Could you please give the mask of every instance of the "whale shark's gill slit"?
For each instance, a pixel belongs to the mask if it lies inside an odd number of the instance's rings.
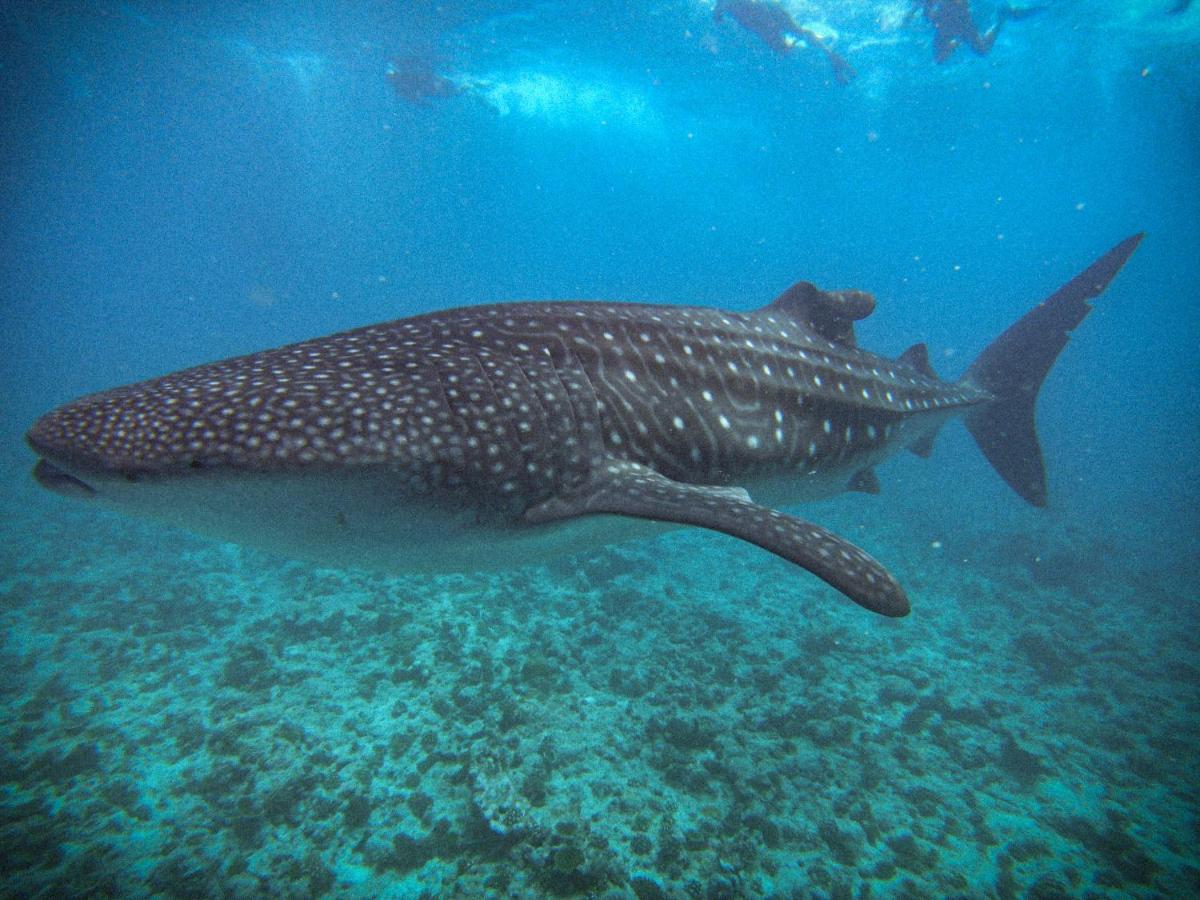
[[[513,358],[512,376],[518,395],[515,425],[516,435],[514,443],[521,457],[521,478],[525,486],[525,497],[546,497],[555,490],[561,477],[560,449],[565,438],[574,432],[575,424],[569,409],[566,391],[548,355],[536,355],[531,358]]]
[[[563,444],[565,451],[563,477],[560,487],[567,490],[575,489],[588,478],[589,474],[603,459],[603,443],[600,432],[602,426],[597,388],[584,363],[570,346],[564,343],[562,360],[555,368],[566,390],[566,403],[577,429],[576,433],[564,437]]]
[[[472,383],[478,390],[468,392],[461,415],[463,434],[474,438],[478,445],[471,447],[477,473],[477,485],[491,493],[498,490],[512,495],[523,477],[523,464],[527,451],[521,448],[521,431],[517,417],[520,405],[527,402],[527,397],[513,381],[513,388],[501,383],[506,377],[511,379],[509,368],[517,368],[508,357],[471,349],[464,352],[460,360],[474,367]]]

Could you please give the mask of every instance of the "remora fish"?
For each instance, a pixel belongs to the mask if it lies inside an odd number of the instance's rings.
[[[852,323],[872,313],[873,296],[859,291],[824,291],[800,281],[763,309],[742,313],[703,308],[586,302],[529,302],[461,308],[403,319],[214,363],[77,399],[36,420],[26,438],[40,458],[33,473],[42,485],[211,534],[308,558],[391,569],[446,570],[509,566],[629,537],[633,520],[707,527],[749,541],[807,569],[867,609],[896,617],[910,610],[904,590],[881,565],[848,541],[816,525],[750,500],[783,505],[849,489],[878,490],[872,467],[905,446],[925,456],[941,423],[960,413],[984,454],[1012,489],[1033,505],[1044,505],[1047,485],[1033,418],[1037,391],[1069,335],[1139,244],[1140,233],[1123,241],[1005,331],[955,383],[935,376],[922,343],[893,360],[857,348]]]

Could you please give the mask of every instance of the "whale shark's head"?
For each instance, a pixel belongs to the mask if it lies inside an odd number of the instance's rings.
[[[544,528],[510,527],[525,508],[552,495],[579,467],[583,432],[567,405],[570,385],[548,355],[520,339],[510,349],[527,355],[518,363],[497,349],[519,306],[479,308],[396,321],[213,363],[80,398],[41,416],[25,437],[39,458],[32,474],[41,485],[59,494],[90,499],[138,516],[302,558],[389,570],[462,570],[544,559]],[[568,534],[570,548],[593,544]]]
[[[156,479],[185,477],[206,470],[237,467],[267,467],[281,438],[273,413],[265,411],[261,401],[251,406],[235,401],[232,389],[214,376],[204,380],[182,372],[183,377],[169,376],[79,398],[40,417],[27,432],[26,441],[40,458],[32,474],[40,484],[56,492],[78,497],[112,497],[113,489]]]
[[[32,474],[39,484],[57,493],[78,498],[113,499],[116,488],[124,490],[149,478],[183,476],[222,462],[215,441],[204,442],[203,435],[217,436],[202,420],[183,418],[154,391],[134,388],[87,396],[63,406],[39,418],[26,434],[26,441],[39,457]]]
[[[435,412],[413,416],[413,405],[421,400],[419,371],[400,372],[378,353],[356,356],[356,346],[371,344],[366,334],[348,334],[210,364],[79,398],[38,418],[25,437],[39,458],[32,472],[38,484],[60,495],[88,499],[125,512],[202,533],[327,563],[357,563],[380,569],[416,569],[451,565],[428,548],[462,528],[460,509],[444,497],[441,517],[420,502],[423,486],[408,463],[431,452],[444,425]]]
[[[110,495],[113,485],[134,484],[150,474],[185,473],[202,465],[205,453],[187,437],[192,428],[177,415],[166,397],[138,385],[79,398],[40,417],[26,433],[26,441],[39,457],[32,473],[39,484],[57,493],[84,499]],[[197,436],[206,429],[197,428]]]
[[[273,473],[351,468],[396,461],[414,441],[425,444],[448,425],[434,416],[426,423],[410,414],[421,398],[421,373],[408,370],[405,344],[415,339],[382,329],[365,329],[217,362],[75,399],[36,420],[25,439],[41,459],[34,472],[40,484],[78,496],[104,493],[100,488],[214,472]]]
[[[39,458],[32,472],[38,484],[60,495],[90,500],[135,515],[212,536],[332,565],[352,564],[383,571],[454,571],[506,568],[661,529],[644,523],[608,519],[556,527],[506,527],[527,497],[490,494],[486,485],[506,482],[494,467],[512,465],[513,452],[500,452],[502,436],[511,433],[520,405],[480,396],[464,362],[442,347],[426,345],[419,356],[387,353],[387,347],[403,347],[413,326],[403,322],[391,329],[368,329],[208,365],[79,398],[38,418],[25,437]],[[370,347],[359,367],[354,350],[359,342]],[[443,373],[446,382],[433,389],[434,370]],[[434,493],[435,475],[446,490]]]
[[[219,370],[221,363],[82,397],[49,412],[36,420],[26,435],[27,443],[48,463],[70,473],[123,477],[131,481],[143,476],[185,474],[189,471],[225,466],[270,467],[274,458],[283,463],[284,431],[288,430],[281,402],[247,391],[236,381],[225,380]],[[294,400],[289,400],[297,427],[302,427],[311,409],[301,417]]]

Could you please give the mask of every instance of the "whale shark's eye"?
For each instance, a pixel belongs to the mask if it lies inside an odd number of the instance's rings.
[[[123,475],[125,481],[131,483],[136,483],[140,481],[141,477],[138,473],[131,471],[126,471]]]
[[[203,468],[205,464],[202,460],[197,458],[193,458],[188,464],[189,468],[194,469],[199,469]]]

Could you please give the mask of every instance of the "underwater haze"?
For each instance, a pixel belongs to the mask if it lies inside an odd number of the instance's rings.
[[[784,53],[750,22],[705,0],[511,3],[8,3],[0,11],[0,282],[4,328],[0,376],[0,896],[241,897],[1148,897],[1200,895],[1200,366],[1200,11],[1185,0],[1034,0],[1019,8],[971,0],[977,32],[995,44],[935,61],[936,5],[850,0],[772,4],[797,26]],[[922,340],[939,375],[954,380],[996,335],[1121,239],[1144,230],[1144,242],[1072,337],[1039,396],[1038,422],[1051,493],[1046,509],[1027,507],[991,469],[959,422],[943,428],[931,459],[905,453],[878,467],[881,494],[850,493],[793,510],[863,546],[905,585],[914,611],[905,619],[873,617],[803,570],[715,532],[690,529],[502,572],[409,576],[320,567],[130,518],[40,489],[23,435],[37,416],[77,396],[217,359],[445,307],[521,299],[597,299],[758,309],[797,280],[873,293],[877,310],[856,328],[859,345],[892,358]]]

